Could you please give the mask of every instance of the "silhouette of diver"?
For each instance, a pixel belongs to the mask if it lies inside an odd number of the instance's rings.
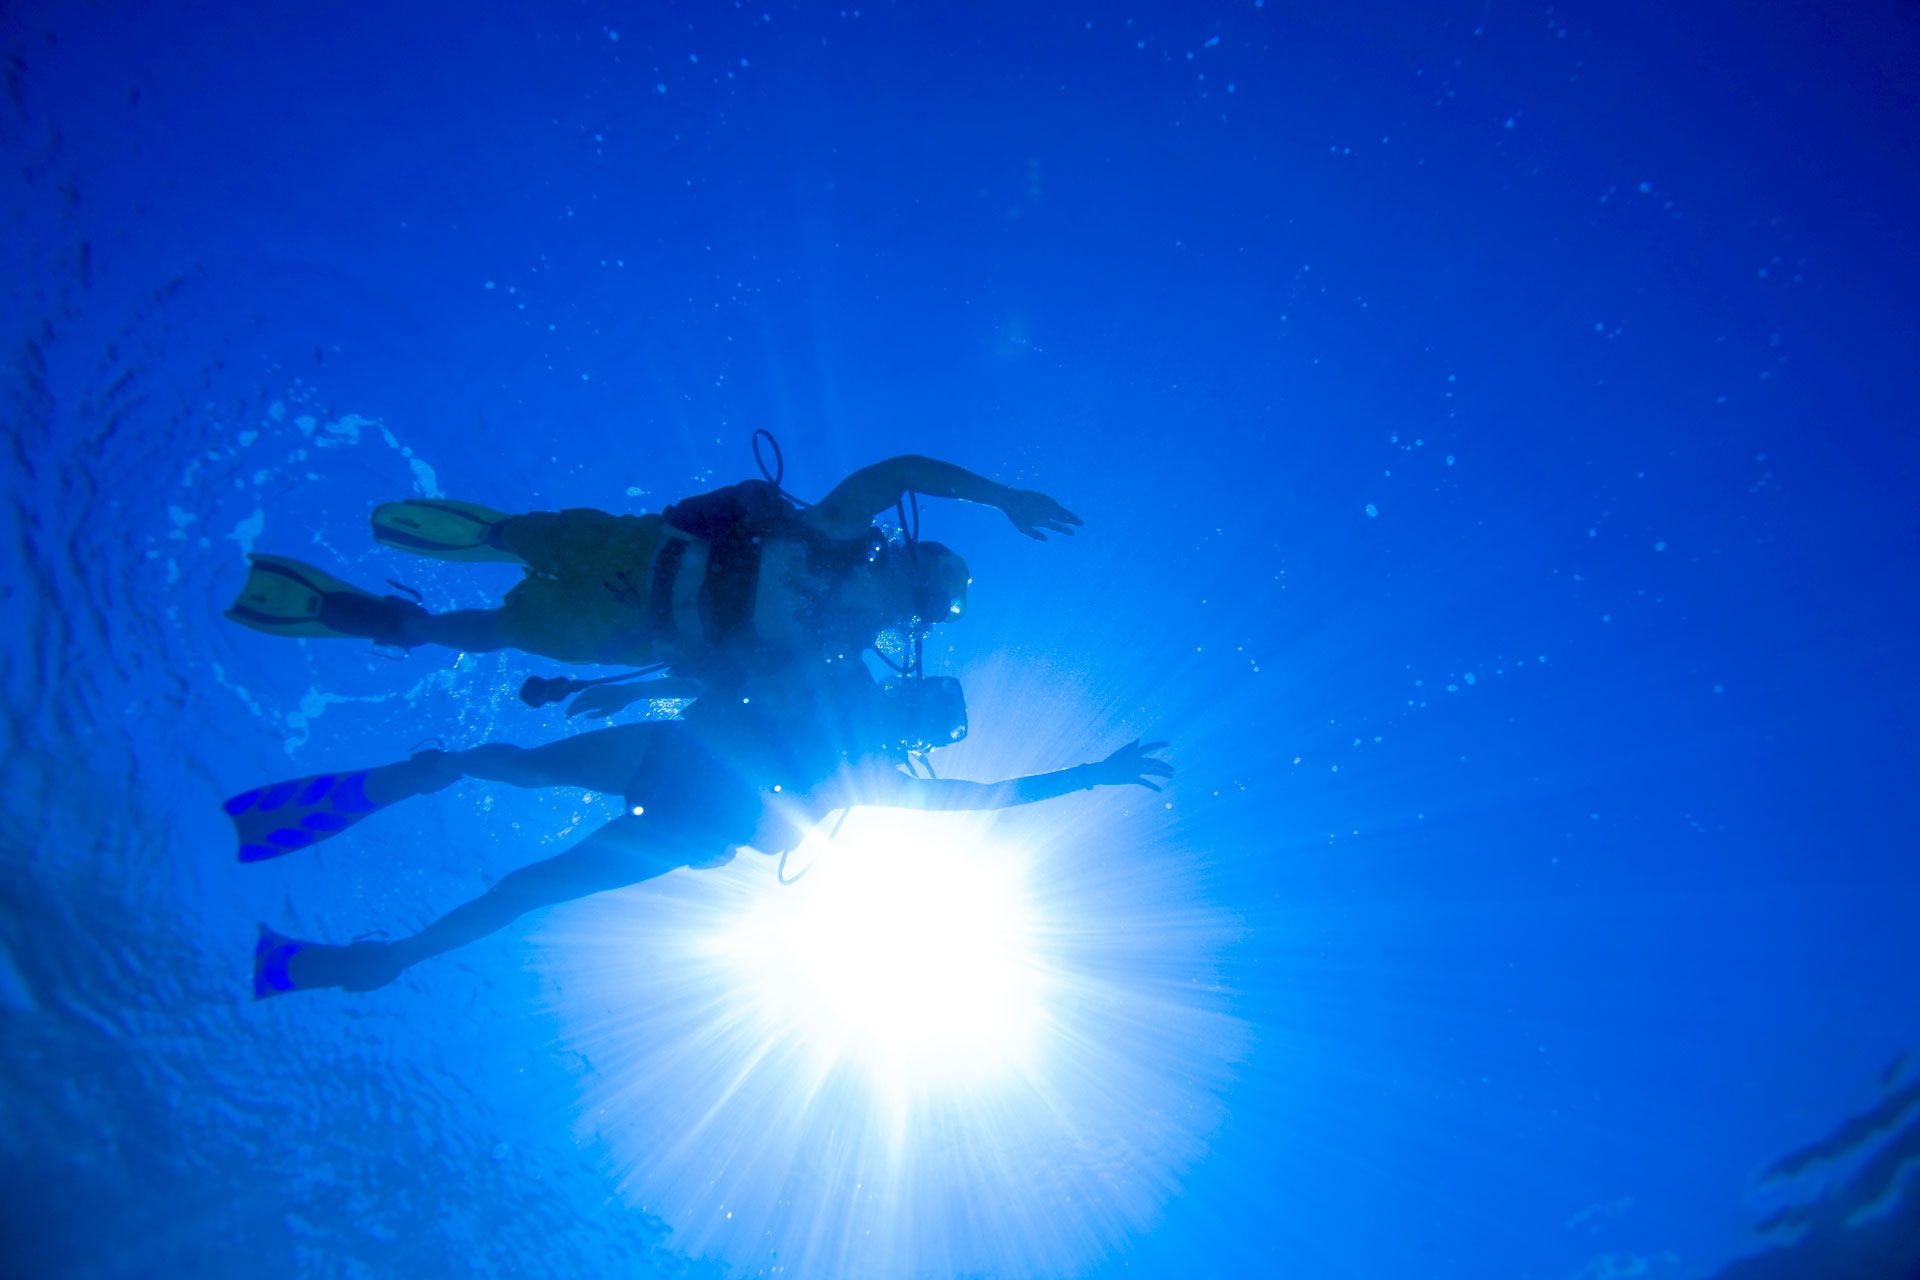
[[[285,937],[262,925],[255,955],[255,997],[327,986],[363,991],[386,985],[409,966],[487,935],[530,911],[647,880],[680,868],[709,868],[727,864],[740,846],[775,855],[793,849],[812,826],[832,810],[868,805],[925,810],[983,810],[1026,804],[1108,784],[1154,788],[1173,768],[1154,754],[1164,743],[1131,743],[1098,762],[992,783],[918,777],[901,769],[909,753],[959,740],[966,732],[965,708],[957,680],[926,677],[878,687],[857,662],[828,667],[824,678],[783,681],[745,696],[697,701],[680,720],[644,722],[589,732],[530,749],[496,743],[458,752],[430,751],[378,768],[298,779],[251,791],[226,802],[246,862],[271,857],[324,840],[393,803],[472,777],[524,787],[575,786],[623,796],[630,811],[555,857],[522,868],[410,938],[332,946]]]
[[[441,560],[519,563],[526,575],[496,608],[431,614],[415,600],[363,591],[297,559],[250,553],[250,575],[227,617],[272,635],[361,638],[403,647],[432,643],[471,652],[516,649],[565,662],[641,666],[668,661],[682,675],[764,670],[783,661],[856,652],[887,630],[909,631],[962,615],[969,578],[964,560],[935,541],[889,541],[872,522],[881,514],[919,494],[994,505],[1031,538],[1074,531],[1082,520],[1045,494],[1008,487],[954,465],[919,456],[900,456],[859,469],[813,506],[802,506],[780,487],[779,472],[675,503],[659,513],[620,516],[588,508],[512,515],[468,502],[427,498],[384,504],[372,514],[374,537],[389,547]]]

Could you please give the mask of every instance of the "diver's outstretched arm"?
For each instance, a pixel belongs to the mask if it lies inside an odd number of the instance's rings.
[[[1153,779],[1171,777],[1173,766],[1152,754],[1168,745],[1164,742],[1141,744],[1137,739],[1102,761],[995,783],[983,783],[954,779],[927,779],[892,772],[883,788],[861,796],[855,803],[926,810],[990,810],[1029,804],[1105,785],[1138,785],[1157,791],[1161,788]]]
[[[395,942],[361,942],[342,947],[300,942],[284,960],[287,983],[281,990],[336,986],[360,992],[384,986],[414,964],[465,945],[503,928],[528,912],[641,882],[687,865],[701,851],[680,840],[665,838],[638,818],[622,816],[559,855],[509,873],[485,893],[446,914],[415,935]]]
[[[1042,541],[1046,531],[1070,534],[1084,522],[1057,502],[1038,491],[1014,489],[953,464],[917,455],[902,455],[855,471],[801,516],[835,537],[854,537],[865,531],[873,517],[893,507],[910,492],[983,504],[1002,510],[1020,531]]]

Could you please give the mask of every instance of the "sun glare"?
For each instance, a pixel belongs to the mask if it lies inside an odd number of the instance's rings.
[[[723,868],[665,876],[554,915],[555,985],[583,1071],[581,1140],[613,1160],[631,1203],[669,1227],[675,1252],[745,1274],[883,1280],[949,1275],[1072,1275],[1160,1212],[1224,1115],[1220,1099],[1246,1039],[1209,970],[1230,925],[1195,896],[1190,859],[1168,844],[1160,809],[1123,794],[1079,797],[998,813],[856,810],[837,831],[831,818],[790,857],[784,886],[772,858],[746,851]],[[1075,725],[1095,718],[1054,672],[1020,674],[1023,685],[985,670],[970,679],[983,704],[1018,709],[1026,726]],[[968,744],[956,773],[1014,778],[1094,750],[1036,732]]]
[[[912,1093],[962,1081],[975,1088],[1001,1073],[1031,1063],[1049,985],[1036,951],[1040,925],[1026,891],[1024,861],[1016,851],[982,841],[947,815],[868,811],[855,815],[829,848],[818,840],[796,852],[792,872],[802,878],[778,894],[765,894],[723,926],[713,944],[753,996],[757,1016],[770,1034],[799,1041],[820,1070],[850,1065],[868,1073],[874,1085],[889,1094]]]

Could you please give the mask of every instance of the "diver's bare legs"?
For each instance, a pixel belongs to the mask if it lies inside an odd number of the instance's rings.
[[[338,986],[350,990],[370,990],[387,984],[410,966],[487,936],[532,911],[642,882],[688,865],[698,857],[703,866],[719,865],[706,857],[713,852],[674,838],[644,818],[620,817],[557,856],[513,871],[485,893],[447,913],[415,935],[392,943],[357,943],[348,947],[307,945],[288,961],[288,973],[297,987]]]
[[[396,976],[400,970],[492,933],[532,911],[649,880],[687,865],[690,851],[678,842],[659,840],[643,818],[620,817],[557,856],[513,871],[479,897],[461,905],[411,937],[392,944],[391,954]]]
[[[619,796],[647,760],[650,753],[682,729],[670,723],[638,723],[575,734],[538,747],[524,748],[502,743],[487,744],[465,751],[448,753],[446,763],[464,775],[524,788],[575,787]]]
[[[287,974],[298,988],[336,986],[351,990],[368,990],[386,985],[411,965],[489,935],[531,911],[653,878],[694,862],[710,867],[715,853],[730,852],[698,846],[656,819],[622,816],[556,856],[511,872],[485,893],[444,915],[419,933],[396,942],[362,942],[343,947],[307,943],[287,960]],[[464,775],[527,788],[566,786],[620,795],[652,751],[678,731],[677,725],[644,722],[579,734],[531,749],[495,742],[464,751],[415,756],[412,766],[424,766],[445,780]]]

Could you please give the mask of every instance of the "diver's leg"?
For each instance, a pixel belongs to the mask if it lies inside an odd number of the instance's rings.
[[[470,609],[437,614],[426,614],[413,617],[407,621],[406,630],[412,643],[430,643],[469,652],[490,652],[514,646],[502,631],[503,610]]]
[[[514,871],[481,896],[454,909],[417,934],[393,943],[365,942],[344,948],[306,944],[283,960],[291,990],[330,985],[358,991],[386,985],[408,967],[491,934],[531,911],[645,881],[689,864],[690,847],[681,841],[656,839],[645,820],[623,816],[556,857]]]
[[[648,592],[654,556],[665,528],[659,515],[622,516],[582,509],[552,513],[536,512],[510,518],[500,529],[502,543],[525,561],[528,574],[502,599],[499,633],[506,646],[567,663],[645,666],[655,659]]]
[[[466,776],[495,781],[523,788],[576,787],[619,795],[645,763],[649,751],[682,730],[670,723],[640,723],[572,735],[535,748],[523,748],[506,744],[489,744],[450,754],[449,764]]]
[[[552,585],[563,567],[582,554],[574,544],[593,547],[605,539],[615,517],[595,512],[532,513],[514,516],[471,504],[438,499],[386,503],[374,511],[374,537],[387,545],[415,554],[450,560],[502,560],[522,564],[541,580],[530,590],[510,591],[501,608],[462,610],[409,618],[407,630],[411,643],[429,643],[478,653],[516,647],[544,653],[538,643],[526,644],[528,628],[518,614],[529,613],[538,621],[566,630],[566,617],[553,618]],[[531,601],[515,598],[531,594],[541,597]]]
[[[511,872],[483,895],[451,911],[414,936],[392,945],[401,969],[484,937],[529,912],[651,879],[687,865],[689,858],[683,844],[653,841],[643,819],[622,816],[560,855]]]

